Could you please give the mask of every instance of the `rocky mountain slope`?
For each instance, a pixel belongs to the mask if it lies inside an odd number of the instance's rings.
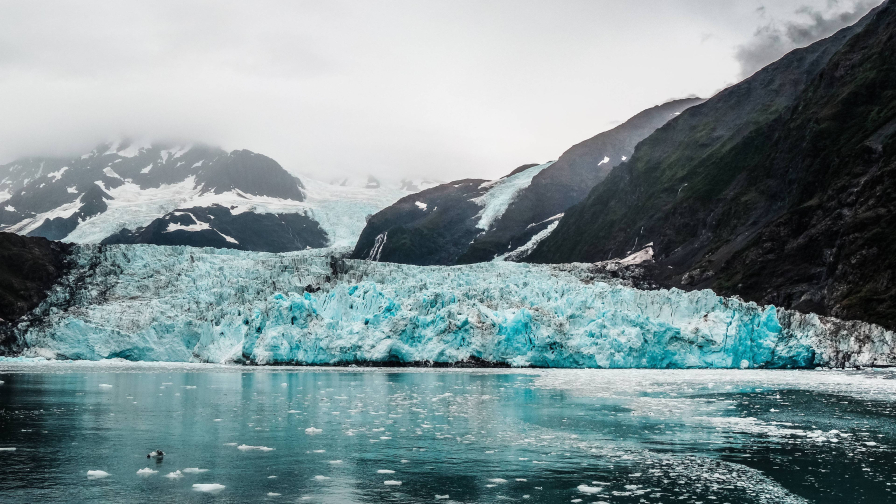
[[[370,182],[363,188],[330,185],[310,180],[305,183],[285,170],[274,159],[245,150],[226,152],[217,148],[199,145],[183,146],[123,141],[105,144],[78,158],[28,158],[0,166],[0,229],[21,234],[79,243],[131,243],[176,244],[277,252],[329,246],[352,246],[364,225],[364,217],[393,202],[408,192]]]
[[[44,300],[49,292],[59,281],[62,276],[69,272],[71,247],[67,245],[40,238],[30,238],[8,233],[0,233],[0,348],[8,346],[7,340],[12,334],[12,330]]]
[[[702,102],[698,99],[684,99],[657,106],[640,113],[619,126],[572,147],[555,162],[523,165],[497,181],[474,179],[457,181],[441,185],[404,198],[373,216],[361,234],[353,253],[354,258],[422,265],[442,265],[488,261],[498,258],[517,259],[524,256],[539,241],[552,231],[563,212],[586,196],[590,188],[604,179],[611,170],[630,156],[638,142],[689,107]]]
[[[718,292],[805,311],[896,326],[896,207],[893,197],[896,184],[896,4],[887,1],[856,24],[810,46],[794,52],[701,105],[688,110],[639,144],[631,160],[617,167],[583,202],[567,212],[555,231],[534,250],[528,260],[540,262],[596,261],[625,255],[650,241],[656,254],[655,276],[668,284],[690,288],[712,288]]]

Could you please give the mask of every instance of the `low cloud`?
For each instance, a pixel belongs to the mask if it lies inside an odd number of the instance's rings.
[[[765,66],[775,61],[794,49],[803,47],[833,34],[840,29],[853,24],[881,2],[880,0],[860,0],[844,10],[837,0],[830,0],[827,9],[823,11],[810,6],[802,6],[794,12],[803,20],[782,22],[773,19],[757,29],[751,41],[738,47],[735,56],[741,67],[741,77],[746,78]],[[766,8],[762,6],[756,10],[761,18],[766,18]]]

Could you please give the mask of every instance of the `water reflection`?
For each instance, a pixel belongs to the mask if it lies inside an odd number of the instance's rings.
[[[879,397],[857,397],[819,386],[816,375],[686,373],[673,375],[636,372],[495,371],[297,370],[216,370],[195,373],[193,368],[105,370],[101,367],[0,374],[0,448],[6,447],[0,481],[3,502],[66,501],[128,502],[156,497],[181,502],[475,502],[488,503],[506,499],[533,502],[807,502],[885,502],[893,499],[893,402]],[[87,470],[106,471],[110,476],[88,480]],[[145,458],[155,448],[166,451],[163,459]]]

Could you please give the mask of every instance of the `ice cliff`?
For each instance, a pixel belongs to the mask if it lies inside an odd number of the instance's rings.
[[[364,362],[457,362],[474,358],[520,366],[628,368],[741,367],[795,367],[896,363],[895,335],[876,326],[794,313],[717,296],[710,291],[686,292],[675,290],[643,291],[599,281],[584,264],[560,266],[493,263],[451,267],[427,267],[339,260],[316,256],[313,251],[279,254],[143,245],[115,246],[83,245],[74,252],[75,267],[18,330],[25,355],[72,359],[126,358],[131,360],[325,364]]]

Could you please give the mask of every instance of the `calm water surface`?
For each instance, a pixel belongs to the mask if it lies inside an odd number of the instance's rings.
[[[104,364],[0,364],[0,501],[7,503],[54,502],[131,502],[152,499],[174,502],[387,502],[684,503],[896,502],[896,373],[877,371],[633,371],[525,370],[253,369],[220,366]],[[147,459],[145,455],[158,447],[167,453],[162,461]]]

